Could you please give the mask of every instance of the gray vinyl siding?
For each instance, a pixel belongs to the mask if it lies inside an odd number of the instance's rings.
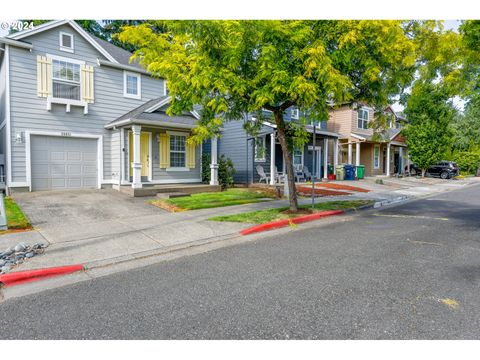
[[[231,159],[234,165],[236,171],[234,178],[235,183],[246,183],[252,181],[253,161],[253,141],[248,141],[248,149],[247,146],[247,135],[243,127],[243,121],[240,120],[236,121],[229,121],[224,123],[221,137],[219,140],[219,156],[222,154]],[[247,173],[248,175],[248,182],[247,179]]]
[[[184,171],[168,171],[164,168],[160,168],[160,153],[159,142],[157,139],[161,133],[164,133],[168,130],[149,128],[142,128],[142,132],[151,132],[151,146],[152,152],[151,156],[152,162],[152,182],[161,181],[167,183],[175,183],[175,181],[179,179],[187,181],[196,182],[201,181],[201,147],[200,145],[196,147],[196,154],[195,158],[196,162],[195,168]],[[132,174],[129,174],[129,129],[125,129],[124,134],[125,153],[124,162],[125,173],[124,180],[131,181]],[[169,129],[168,131],[186,132],[184,129]],[[147,181],[148,179],[142,177],[142,181]]]
[[[17,143],[13,141],[16,134],[27,130],[48,131],[65,131],[89,134],[103,135],[103,163],[105,180],[114,180],[118,177],[120,158],[117,152],[120,147],[117,140],[112,140],[113,131],[104,129],[104,125],[149,100],[163,95],[164,89],[163,80],[155,79],[141,74],[141,99],[124,98],[123,93],[123,70],[98,65],[97,59],[104,59],[103,55],[99,52],[71,28],[67,24],[29,37],[24,40],[30,42],[35,46],[32,52],[11,46],[10,76],[11,80],[11,126],[12,148],[12,181],[17,182],[26,182],[26,166],[25,143]],[[81,60],[94,67],[94,103],[89,105],[89,111],[87,115],[83,115],[83,108],[72,106],[70,114],[65,112],[65,105],[52,104],[51,112],[46,110],[46,98],[37,97],[36,60],[38,54],[44,56],[48,54]],[[65,31],[74,35],[74,53],[70,53],[59,50],[59,31]]]

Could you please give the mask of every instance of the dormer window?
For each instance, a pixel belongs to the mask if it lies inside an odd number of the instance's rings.
[[[62,32],[60,32],[59,36],[60,50],[72,53],[74,52],[74,42],[73,35],[68,33]]]
[[[125,70],[124,75],[124,97],[132,98],[137,99],[141,99],[141,75],[136,73],[126,72]]]

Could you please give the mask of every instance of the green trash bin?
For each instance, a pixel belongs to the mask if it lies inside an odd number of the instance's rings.
[[[334,166],[332,164],[328,164],[328,170],[327,174],[334,174]]]
[[[337,165],[336,170],[336,180],[344,180],[345,176],[345,174],[344,165]]]
[[[364,177],[365,166],[364,165],[360,165],[356,167],[357,180],[358,179],[363,179]]]

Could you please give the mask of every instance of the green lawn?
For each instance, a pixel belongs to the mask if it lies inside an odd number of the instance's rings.
[[[236,188],[218,192],[202,193],[194,194],[188,197],[173,198],[166,200],[156,200],[152,201],[152,204],[162,207],[169,206],[173,208],[172,210],[180,211],[185,210],[193,210],[228,206],[245,204],[265,201],[266,198],[273,198],[272,194],[260,190],[246,189],[234,189]]]
[[[15,229],[27,229],[31,228],[31,224],[20,208],[10,197],[6,197],[4,200],[7,219],[8,230]]]
[[[304,212],[299,214],[288,214],[284,213],[289,207],[284,207],[280,208],[276,208],[238,214],[213,217],[207,220],[214,221],[240,222],[260,224],[278,220],[286,219],[306,214]],[[361,206],[372,204],[374,201],[366,200],[352,200],[350,201],[335,201],[319,203],[315,204],[315,208],[314,212],[329,210],[336,210],[355,209]],[[305,209],[311,209],[311,205],[304,205],[299,207]]]

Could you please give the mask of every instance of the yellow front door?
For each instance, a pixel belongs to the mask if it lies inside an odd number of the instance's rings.
[[[150,137],[149,133],[141,132],[140,135],[140,161],[142,165],[141,172],[141,177],[148,177],[149,173],[150,163],[149,164],[150,158],[149,154],[150,152],[150,148],[149,143]],[[132,166],[133,160],[133,136],[131,130],[129,133],[129,154],[130,172],[130,176],[134,175],[133,174],[133,170]]]

